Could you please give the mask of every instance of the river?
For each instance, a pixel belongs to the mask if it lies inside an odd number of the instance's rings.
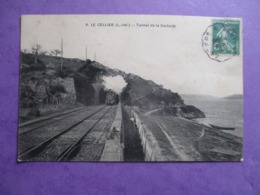
[[[224,130],[222,131],[236,135],[240,137],[243,137],[243,100],[241,99],[232,99],[218,98],[207,96],[197,96],[185,97],[186,96],[182,97],[187,105],[193,105],[200,109],[201,110],[206,114],[206,118],[194,119],[195,120],[200,123],[207,125],[211,124],[219,126],[230,127],[235,127],[235,131],[230,131]]]

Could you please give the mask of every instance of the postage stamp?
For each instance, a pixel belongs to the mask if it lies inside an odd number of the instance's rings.
[[[213,20],[212,23],[213,23],[212,42],[212,53],[215,54],[224,54],[239,55],[240,39],[240,23],[239,21],[227,20]]]
[[[219,62],[223,62],[230,59],[233,56],[240,55],[240,21],[238,20],[234,20],[228,19],[230,20],[220,19],[213,19],[212,21],[212,25],[208,26],[202,37],[202,45],[204,50],[210,58],[215,60]]]

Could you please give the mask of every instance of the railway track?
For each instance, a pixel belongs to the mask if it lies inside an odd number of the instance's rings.
[[[19,135],[26,134],[29,132],[30,132],[45,126],[48,125],[50,125],[56,122],[58,122],[62,120],[72,116],[74,115],[78,115],[78,114],[86,111],[87,110],[93,108],[91,107],[82,107],[84,108],[76,109],[71,111],[65,112],[59,114],[51,115],[53,116],[44,117],[40,119],[25,123],[19,125]]]
[[[72,151],[71,155],[67,158],[71,161],[99,161],[101,158],[102,153],[104,149],[106,140],[107,138],[107,134],[109,131],[116,114],[116,106],[115,106],[110,110],[112,110],[110,115],[109,116],[104,118],[99,124],[95,126],[89,134],[82,140],[81,144],[76,147],[75,146],[74,152],[75,150],[74,155]]]
[[[43,121],[56,117],[64,115],[75,112],[81,110],[85,108],[88,108],[84,106],[85,107],[82,107],[74,109],[60,113],[57,113],[49,116],[38,118],[40,119],[36,119],[31,121],[25,122],[21,124],[19,124],[19,128],[25,127],[35,123],[39,123],[39,122]]]
[[[73,143],[73,144],[63,151],[57,159],[57,161],[65,161],[70,159],[71,157],[72,156],[76,156],[72,153],[75,153],[76,150],[78,153],[78,148],[79,150],[81,146],[82,148],[81,144],[88,134],[95,128],[99,125],[103,127],[102,132],[103,134],[104,132],[104,130],[107,129],[109,122],[110,121],[101,123],[101,121],[104,117],[112,108],[111,106],[94,124],[89,127],[89,128],[83,135],[79,137],[77,141]],[[98,140],[102,135],[96,139]],[[86,153],[85,155],[87,155]]]
[[[45,134],[43,134],[43,139],[37,142],[37,141],[30,146],[27,147],[20,151],[18,158],[20,160],[34,160],[43,161],[41,160],[48,161],[62,161],[66,160],[74,153],[76,148],[78,148],[81,143],[84,139],[100,122],[112,108],[111,106],[102,106],[97,109],[93,112],[84,117],[63,129],[51,135],[45,139]],[[37,135],[35,131],[25,131],[29,133],[27,133],[19,136],[26,136],[32,134],[31,138],[41,136]]]
[[[48,139],[56,133],[58,133],[71,126],[79,121],[84,119],[100,109],[104,107],[104,105],[100,106],[97,106],[84,110],[84,112],[78,112],[75,114],[69,116],[71,117],[63,118],[64,119],[53,123],[48,121],[44,122],[44,126],[41,121],[41,128],[38,128],[27,132],[26,130],[33,128],[34,127],[38,125],[36,124],[32,124],[34,125],[33,127],[29,126],[28,127],[27,129],[22,129],[24,131],[27,133],[23,133],[19,134],[18,138],[19,150],[19,154],[35,146],[35,143],[39,143],[44,141]],[[19,129],[20,132],[21,130],[21,129]]]

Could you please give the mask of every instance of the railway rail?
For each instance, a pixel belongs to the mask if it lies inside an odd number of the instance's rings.
[[[95,123],[88,128],[85,133],[78,138],[76,142],[75,142],[61,153],[59,157],[58,156],[57,161],[66,161],[71,155],[80,145],[83,140],[90,132],[104,117],[110,110],[111,109],[113,108],[111,106]]]
[[[33,159],[38,160],[42,158],[37,158],[37,156],[46,155],[42,160],[62,161],[67,160],[75,151],[79,147],[81,143],[88,134],[94,129],[112,108],[114,106],[102,106],[101,108],[99,107],[98,109],[63,129],[56,133],[50,136],[46,139],[37,143],[33,143],[31,146],[26,148],[18,154],[18,160],[28,160]],[[80,112],[84,112],[85,108],[68,113],[64,113],[60,115],[54,116],[53,118],[64,116],[64,117],[58,118],[58,122],[59,120],[65,119],[72,115],[78,114]],[[49,125],[57,121],[57,120],[53,121],[51,116],[50,118],[39,122],[40,123],[45,122],[40,126]],[[28,130],[20,136],[26,136],[31,133],[31,134],[35,133],[36,138],[37,136],[36,132],[31,130],[29,132]],[[50,158],[45,158],[47,154]],[[33,125],[38,123],[36,121]],[[72,140],[65,140],[69,138]],[[49,123],[48,120],[52,120]],[[35,127],[32,129],[36,129]]]
[[[84,108],[77,109],[70,111],[65,112],[53,115],[48,117],[44,117],[40,119],[29,122],[19,125],[19,135],[26,134],[29,132],[30,132],[45,126],[47,125],[51,125],[51,124],[55,123],[72,116],[74,115],[78,115],[78,114],[83,112],[87,110],[93,108],[91,107],[82,107]]]
[[[109,131],[116,114],[116,106],[113,106],[112,110],[111,108],[111,114],[104,118],[99,124],[95,126],[89,134],[82,140],[81,144],[76,147],[69,157],[70,162],[71,161],[99,161],[101,158],[105,145],[106,140],[107,138],[107,134]]]
[[[64,115],[75,112],[81,110],[88,107],[85,106],[83,107],[77,108],[67,111],[60,113],[58,113],[44,117],[41,117],[41,118],[26,122],[25,122],[21,124],[19,124],[19,128],[25,127],[30,125],[36,123],[47,120],[53,118]]]
[[[19,134],[18,138],[19,146],[19,154],[29,149],[34,147],[37,143],[40,143],[63,131],[64,130],[82,120],[82,121],[93,114],[94,113],[99,111],[100,109],[106,107],[103,105],[99,105],[101,106],[95,106],[84,111],[71,116],[68,118],[64,118],[58,122],[56,123],[49,123],[49,121],[46,121],[46,125],[42,125],[42,127],[38,128],[33,131],[28,131],[27,133]],[[18,130],[20,131],[22,130],[20,129]],[[25,129],[21,129],[23,130],[27,130]],[[31,128],[31,126],[28,127]]]

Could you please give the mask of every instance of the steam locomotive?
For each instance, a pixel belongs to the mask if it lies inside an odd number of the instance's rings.
[[[113,90],[108,90],[106,96],[106,98],[105,102],[107,105],[111,105],[118,104],[119,100],[119,95],[112,91]]]

